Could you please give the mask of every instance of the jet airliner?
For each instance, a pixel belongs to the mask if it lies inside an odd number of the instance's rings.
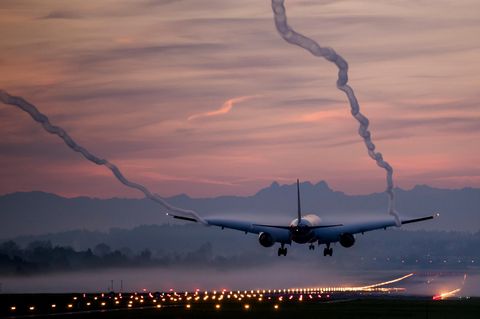
[[[323,252],[323,256],[332,256],[333,252],[332,243],[339,242],[341,246],[348,248],[353,246],[355,242],[355,234],[381,229],[433,219],[439,214],[413,219],[400,219],[400,225],[398,225],[393,216],[387,216],[373,220],[358,222],[331,224],[324,224],[319,216],[313,214],[303,215],[301,210],[300,191],[299,181],[297,178],[297,218],[291,221],[290,225],[276,225],[258,224],[247,221],[212,218],[203,218],[194,212],[184,213],[166,213],[174,218],[194,222],[198,222],[207,226],[215,226],[237,230],[247,233],[251,233],[258,234],[258,240],[260,244],[265,247],[271,247],[279,242],[278,256],[287,256],[287,249],[285,245],[289,245],[293,242],[300,244],[309,244],[309,249],[314,251],[316,242],[319,245],[326,245]]]

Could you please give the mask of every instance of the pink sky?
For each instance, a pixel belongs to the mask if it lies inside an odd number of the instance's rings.
[[[247,0],[180,1],[150,0],[117,2],[55,1],[6,1],[0,2],[0,89],[25,98],[50,117],[52,123],[62,126],[81,144],[92,152],[117,164],[131,180],[138,181],[163,196],[184,193],[194,196],[243,195],[251,194],[274,181],[291,184],[298,178],[315,182],[325,180],[335,189],[356,195],[385,190],[385,174],[368,156],[357,132],[357,122],[351,117],[346,98],[335,86],[337,69],[332,65],[282,41],[274,29],[269,1]],[[287,2],[290,25],[324,45],[332,47],[349,61],[350,84],[355,90],[363,112],[370,120],[374,142],[395,171],[395,185],[404,188],[425,184],[447,188],[480,187],[480,107],[478,103],[480,79],[480,26],[478,1],[330,1],[299,0]],[[0,104],[0,194],[18,191],[42,190],[69,196],[86,195],[100,197],[123,196],[133,197],[141,195],[119,184],[104,167],[95,166],[69,150],[57,137],[47,134],[24,113],[11,106]]]

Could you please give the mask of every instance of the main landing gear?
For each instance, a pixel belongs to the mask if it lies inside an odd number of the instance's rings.
[[[280,248],[278,250],[278,256],[283,256],[281,255],[286,256],[287,254],[287,248],[283,246],[285,245],[282,243]]]
[[[309,246],[309,250],[314,250],[315,248],[314,244],[310,244]]]
[[[333,252],[333,248],[330,248],[330,243],[327,243],[326,248],[324,248],[324,253],[323,251],[324,256],[332,256]]]

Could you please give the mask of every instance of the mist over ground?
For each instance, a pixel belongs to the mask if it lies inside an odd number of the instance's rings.
[[[318,287],[357,287],[390,280],[406,275],[408,272],[401,270],[388,270],[365,271],[359,270],[343,271],[331,266],[325,267],[317,267],[311,264],[300,263],[293,260],[280,263],[274,263],[268,266],[250,267],[243,269],[226,270],[210,269],[197,269],[193,267],[164,268],[158,267],[138,270],[134,269],[115,269],[53,274],[15,278],[10,277],[4,278],[0,277],[4,293],[36,293],[59,292],[90,292],[109,291],[113,280],[113,291],[120,291],[120,280],[123,285],[123,291],[141,291],[145,288],[149,291],[167,291],[172,288],[177,291],[212,290],[223,290],[280,289]],[[480,276],[478,272],[469,273],[463,285],[464,272],[427,271],[419,271],[412,277],[390,286],[406,288],[406,294],[432,296],[441,292],[462,288],[460,296],[480,296]]]

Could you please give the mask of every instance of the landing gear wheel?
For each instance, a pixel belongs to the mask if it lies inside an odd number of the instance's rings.
[[[333,248],[324,248],[324,253],[323,251],[324,256],[332,256],[333,254]]]
[[[309,245],[309,250],[314,250],[315,248],[316,247],[312,244]]]
[[[287,254],[287,248],[284,248],[282,247],[278,249],[278,256],[283,256],[281,255],[286,256]]]

